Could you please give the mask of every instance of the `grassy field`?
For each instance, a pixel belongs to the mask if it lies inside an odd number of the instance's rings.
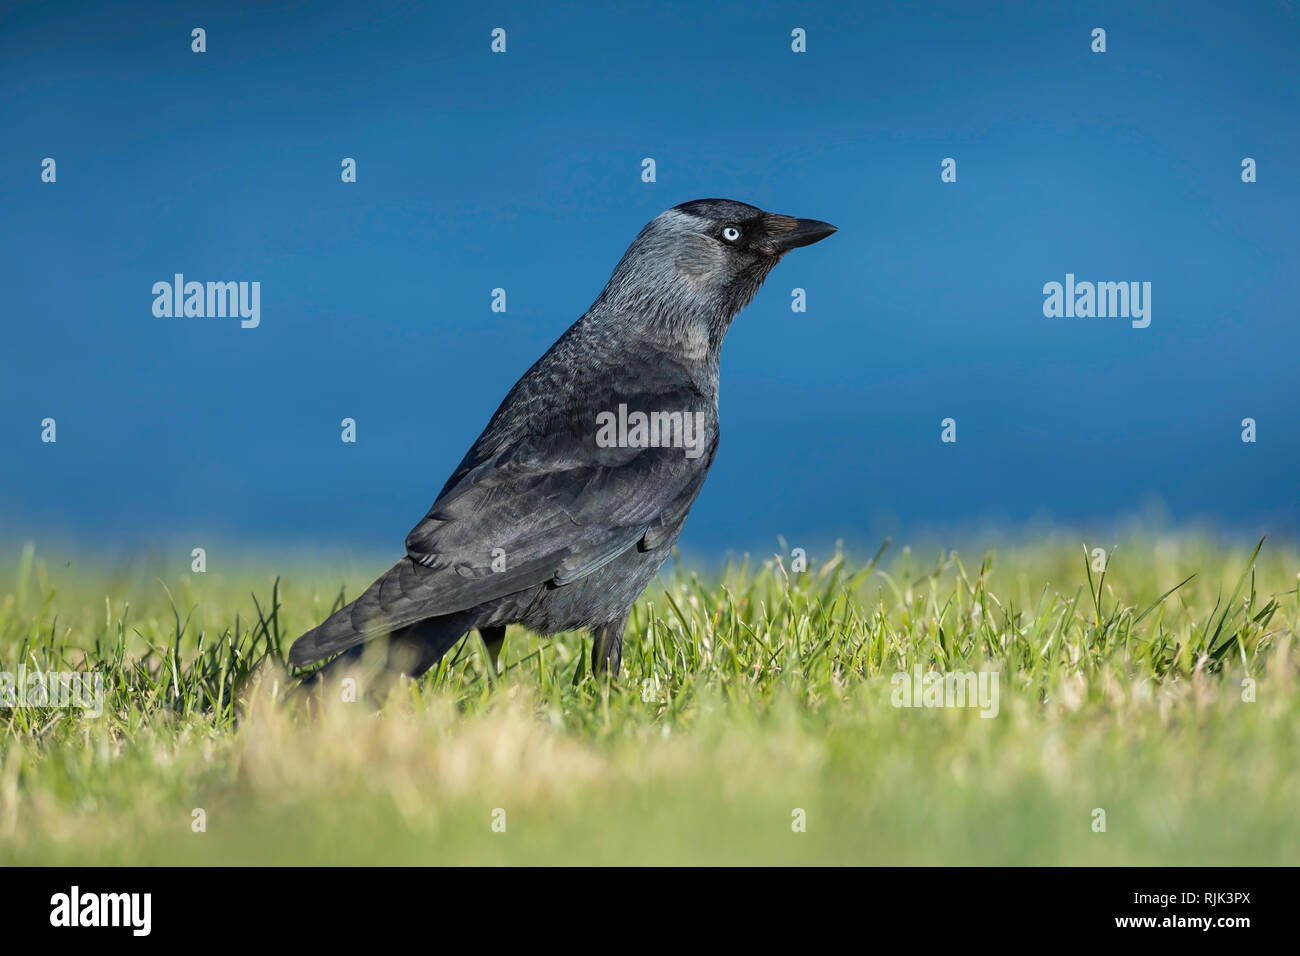
[[[623,676],[612,687],[587,673],[585,634],[546,639],[511,629],[499,679],[488,678],[481,647],[471,637],[427,678],[398,687],[381,708],[331,685],[315,708],[292,688],[281,660],[291,640],[368,582],[378,567],[341,572],[267,565],[239,576],[134,563],[87,569],[59,554],[13,550],[0,585],[0,671],[100,671],[104,676],[104,714],[37,706],[0,709],[0,863],[369,863],[1300,864],[1300,672],[1296,550],[1270,542],[1227,547],[1194,539],[1123,540],[1100,573],[1077,540],[1055,540],[972,556],[887,549],[878,561],[838,556],[796,574],[774,559],[698,576],[678,566],[645,593],[628,628]],[[997,709],[894,706],[918,665],[923,671],[997,673]]]

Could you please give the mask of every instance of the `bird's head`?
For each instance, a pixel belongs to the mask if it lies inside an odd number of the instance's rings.
[[[716,347],[735,316],[750,302],[772,268],[787,252],[816,242],[834,233],[837,228],[825,222],[776,214],[733,200],[707,199],[688,202],[669,209],[648,223],[625,253],[599,300],[623,313],[674,326],[699,321],[707,322]]]

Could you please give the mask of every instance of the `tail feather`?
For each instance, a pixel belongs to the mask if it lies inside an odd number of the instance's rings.
[[[315,686],[332,677],[340,670],[362,667],[372,673],[405,674],[411,677],[418,677],[438,662],[474,625],[474,616],[466,612],[427,620],[400,630],[389,637],[376,639],[373,643],[354,646],[340,654],[304,679],[304,686]],[[383,646],[371,654],[372,646],[382,642]]]
[[[304,667],[337,653],[359,646],[374,636],[354,627],[351,620],[352,605],[348,605],[333,614],[318,626],[304,633],[291,646],[288,657],[289,663],[297,667]],[[384,633],[383,628],[379,628],[375,633]]]
[[[344,653],[350,659],[359,655],[369,642],[382,638],[388,638],[388,657],[391,668],[416,676],[435,664],[461,637],[475,626],[475,614],[465,611],[433,617],[393,629],[386,621],[370,621],[360,627],[353,612],[353,602],[333,614],[319,625],[300,636],[289,649],[288,662],[295,667],[304,667],[336,654]]]

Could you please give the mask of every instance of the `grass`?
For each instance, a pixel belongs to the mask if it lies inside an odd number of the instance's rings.
[[[401,686],[380,708],[329,691],[319,709],[305,706],[281,664],[288,643],[371,577],[300,569],[198,574],[132,564],[91,570],[25,549],[0,583],[0,671],[99,671],[106,678],[103,716],[39,707],[0,709],[0,864],[375,863],[1300,864],[1300,737],[1298,553],[1287,546],[1225,547],[1203,540],[1134,538],[1112,551],[1103,574],[1076,541],[1016,546],[977,558],[887,550],[868,563],[838,556],[797,574],[782,560],[735,566],[710,579],[675,568],[645,593],[628,627],[623,677],[611,687],[587,674],[584,634],[547,639],[511,629],[499,679],[488,678],[480,645],[469,639],[427,678]],[[919,665],[925,671],[998,673],[998,715],[985,719],[976,708],[896,708],[891,677]]]

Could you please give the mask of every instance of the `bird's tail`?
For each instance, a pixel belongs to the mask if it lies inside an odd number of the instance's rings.
[[[296,667],[304,667],[333,655],[362,645],[372,637],[384,632],[382,625],[371,627],[359,626],[354,621],[354,610],[357,602],[353,601],[334,613],[319,625],[300,636],[291,646],[288,657],[289,663]]]
[[[389,572],[357,599],[334,613],[322,623],[300,636],[289,649],[288,662],[295,667],[305,667],[336,654],[343,654],[338,663],[359,659],[367,649],[365,645],[384,639],[389,669],[417,676],[432,666],[465,634],[475,626],[477,616],[471,612],[463,611],[416,620],[389,621],[364,612],[375,603],[366,599],[395,572]]]
[[[355,646],[335,657],[303,679],[303,687],[307,689],[320,686],[342,672],[357,672],[369,675],[369,679],[391,679],[401,674],[416,678],[435,665],[473,627],[473,618],[464,613],[429,620],[367,643]]]

